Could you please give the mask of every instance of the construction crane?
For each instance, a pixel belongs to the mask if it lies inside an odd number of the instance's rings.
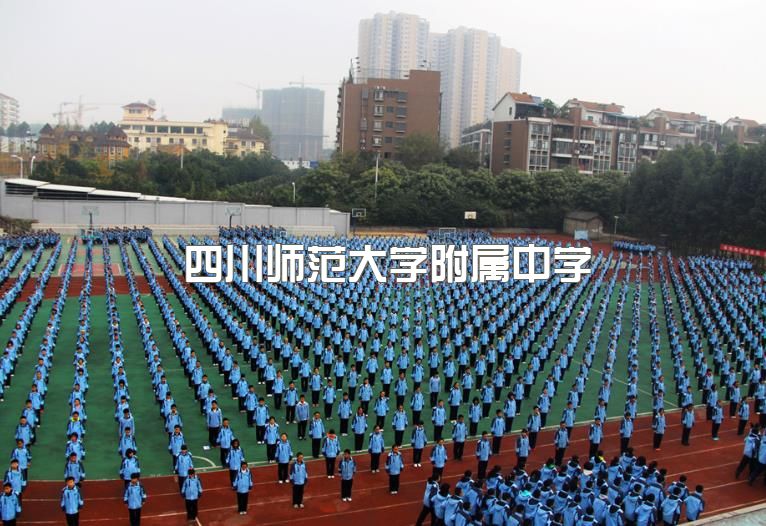
[[[257,103],[257,107],[260,109],[262,106],[261,102],[262,94],[262,90],[260,87],[260,83],[257,87],[240,82],[236,83],[242,86],[256,91]]]
[[[59,125],[69,125],[69,116],[72,116],[75,126],[81,127],[83,123],[83,115],[85,112],[94,111],[100,108],[100,106],[104,106],[121,105],[116,103],[94,103],[89,105],[82,102],[84,97],[80,96],[77,102],[61,102],[59,105],[59,112],[53,113],[53,117],[57,117]],[[68,111],[63,110],[66,107],[75,107]]]

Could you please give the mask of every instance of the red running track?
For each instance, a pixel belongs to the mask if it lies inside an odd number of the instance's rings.
[[[235,494],[228,484],[228,473],[222,471],[201,474],[204,490],[200,505],[199,525],[239,525],[250,524],[269,525],[320,526],[336,524],[344,520],[364,520],[368,526],[412,524],[419,513],[425,479],[431,474],[428,461],[419,469],[408,464],[402,476],[399,495],[388,495],[386,473],[370,474],[368,454],[358,454],[356,458],[358,467],[351,504],[339,500],[340,478],[329,480],[324,475],[324,461],[309,461],[310,480],[306,488],[304,509],[296,510],[291,507],[291,487],[276,483],[276,465],[252,468],[254,484],[247,517],[236,514]],[[651,447],[652,435],[649,416],[638,417],[632,445],[637,456],[643,455],[650,461],[655,460],[668,471],[667,483],[687,473],[689,485],[704,484],[708,515],[765,502],[766,491],[760,483],[751,488],[744,480],[734,480],[734,469],[742,454],[742,437],[736,436],[736,420],[729,419],[724,422],[717,443],[710,438],[710,423],[704,421],[704,409],[699,408],[690,448],[680,445],[680,412],[667,413],[668,426],[661,451],[655,452]],[[86,503],[81,515],[81,523],[87,525],[127,523],[127,510],[121,499],[122,481],[85,481],[83,492]],[[187,524],[183,503],[173,477],[156,477],[142,481],[149,496],[144,508],[142,524],[169,526]],[[62,524],[63,518],[57,503],[62,482],[31,482],[24,496],[24,513],[18,524]],[[467,444],[463,461],[448,461],[443,480],[454,484],[467,468],[476,471],[473,441]],[[553,455],[552,431],[544,431],[538,438],[538,447],[529,458],[528,469],[535,469]],[[618,422],[607,423],[605,439],[602,445],[607,461],[619,454]],[[500,465],[506,470],[515,464],[513,449],[515,434],[504,438],[500,455],[493,458],[489,465]],[[587,427],[577,426],[566,457],[576,454],[585,457],[588,450]],[[294,450],[310,451],[310,443],[293,443]],[[406,464],[411,460],[411,450],[404,450]]]

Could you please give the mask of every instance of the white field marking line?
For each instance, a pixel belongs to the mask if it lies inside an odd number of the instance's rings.
[[[203,456],[193,455],[192,454],[192,458],[200,459],[205,461],[209,463],[211,468],[215,468],[219,466],[216,466],[218,465],[208,458]],[[207,469],[203,467],[199,469]]]
[[[730,462],[716,466],[711,466],[694,470],[679,471],[678,473],[670,473],[669,476],[706,470],[715,467],[720,467],[731,466],[734,462]],[[704,451],[716,451],[742,446],[736,443]],[[699,451],[689,451],[672,456],[673,458],[694,455],[698,455]],[[59,499],[42,499],[28,498],[24,501],[35,502],[43,502],[54,501],[58,502]],[[254,486],[273,486],[274,481],[260,481],[254,483]],[[207,488],[207,492],[229,490],[229,486],[217,487]],[[88,500],[94,501],[105,500],[115,500],[117,497],[93,497]],[[151,495],[159,497],[177,495],[176,491],[168,493],[155,493]],[[400,484],[405,485],[421,483],[421,479],[416,481],[405,481]],[[325,478],[327,475],[312,475],[309,479],[318,479]],[[650,444],[636,444],[631,447],[638,448],[649,447]],[[577,442],[585,442],[588,438],[582,438],[571,441],[570,444]],[[501,449],[501,454],[510,453],[514,449]],[[369,469],[356,471],[358,473],[369,473]],[[734,429],[729,429],[718,434],[737,431]],[[307,498],[315,498],[322,497],[318,495],[311,497],[307,495]],[[673,427],[680,427],[680,424],[674,424]],[[618,436],[619,434],[613,434],[607,436]],[[308,462],[314,463],[314,458]],[[365,489],[361,489],[357,491],[365,491]],[[327,496],[331,496],[336,493],[332,493]]]
[[[713,486],[705,486],[704,491],[707,492],[711,490],[724,488],[736,485],[743,484],[748,482],[747,478],[743,479],[737,480],[730,482],[721,484]]]
[[[637,391],[653,398],[653,394],[641,388],[637,388]],[[630,384],[620,379],[613,375],[613,381],[620,383],[627,386]],[[593,371],[597,374],[603,374],[604,370],[595,370],[596,368],[592,366],[589,370]],[[672,406],[677,409],[678,405],[666,399],[665,403]],[[585,363],[580,360],[574,360],[572,361],[581,364]]]

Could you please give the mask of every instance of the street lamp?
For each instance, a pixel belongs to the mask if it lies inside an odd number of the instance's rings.
[[[23,162],[24,162],[23,158],[17,155],[11,155],[11,158],[14,158],[18,160],[20,164],[20,172],[19,177],[23,179],[24,175],[23,174]]]
[[[614,227],[613,236],[615,236],[616,238],[617,233],[617,229],[618,221],[620,217],[619,215],[615,215],[614,218]]]
[[[296,199],[296,186],[295,182],[291,182],[293,194],[292,200],[295,205]]]

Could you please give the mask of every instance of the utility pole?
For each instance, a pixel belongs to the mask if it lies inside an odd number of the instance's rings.
[[[379,151],[376,156],[375,170],[374,189],[374,201],[377,202],[378,178],[379,180],[379,162],[380,156]]]

